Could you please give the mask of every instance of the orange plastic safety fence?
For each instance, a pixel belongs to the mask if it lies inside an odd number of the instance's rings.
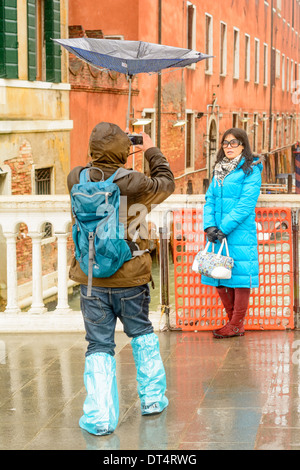
[[[288,328],[294,328],[293,309],[293,273],[291,209],[283,208],[257,208],[256,217],[258,240],[260,286],[251,290],[248,312],[245,321],[245,329],[250,330],[280,330]],[[174,211],[174,254],[176,326],[184,330],[200,331],[211,330],[222,326],[227,320],[225,311],[215,288],[201,283],[201,275],[193,272],[191,268],[196,253],[204,248],[205,239],[203,229],[203,208],[198,209],[185,209]]]

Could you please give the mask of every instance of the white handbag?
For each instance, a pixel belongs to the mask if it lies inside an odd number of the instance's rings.
[[[212,252],[208,252],[208,249],[211,242],[207,243],[204,250],[197,253],[192,266],[193,271],[215,279],[230,279],[232,274],[232,269],[234,265],[234,260],[229,255],[229,251],[227,242],[226,238],[224,238],[219,249],[218,253],[214,253],[214,244],[212,244]],[[226,251],[226,257],[221,254],[225,244]]]

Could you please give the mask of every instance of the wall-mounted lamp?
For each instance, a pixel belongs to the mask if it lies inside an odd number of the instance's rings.
[[[186,122],[188,121],[183,120],[180,120],[176,121],[173,125],[173,127],[178,127],[186,125]]]
[[[132,124],[134,126],[144,126],[151,123],[152,121],[152,119],[150,118],[146,119],[148,118],[143,118],[135,120]]]

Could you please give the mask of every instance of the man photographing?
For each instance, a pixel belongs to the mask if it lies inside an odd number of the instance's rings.
[[[132,256],[115,273],[108,277],[93,277],[92,282],[91,295],[88,295],[88,277],[81,269],[78,257],[73,259],[70,269],[70,278],[81,285],[81,304],[88,345],[86,353],[84,378],[87,394],[83,409],[84,413],[79,423],[82,428],[93,434],[100,435],[112,433],[118,424],[119,408],[114,355],[115,346],[114,337],[117,318],[123,323],[124,332],[130,337],[137,373],[138,388],[142,414],[150,414],[160,412],[169,404],[165,395],[166,385],[165,371],[160,355],[158,338],[149,319],[150,290],[148,284],[151,280],[151,258],[148,248],[148,240],[143,233],[131,229],[137,226],[136,221],[138,206],[149,214],[152,205],[160,204],[175,190],[174,177],[166,159],[147,134],[142,133],[143,143],[138,148],[144,151],[144,156],[149,163],[150,177],[136,171],[123,172],[121,178],[114,180],[120,191],[121,197],[126,197],[127,201],[126,208],[120,208],[120,218],[132,253],[139,252],[140,256]],[[91,161],[86,168],[90,168],[89,177],[91,182],[100,181],[102,169],[105,181],[121,168],[125,167],[130,150],[131,142],[127,134],[114,124],[101,122],[92,130],[89,142],[89,150]],[[78,185],[81,179],[80,174],[86,167],[75,167],[68,176],[68,188],[71,193],[74,185]]]

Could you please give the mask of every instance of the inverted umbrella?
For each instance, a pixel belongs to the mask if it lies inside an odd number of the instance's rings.
[[[76,38],[72,39],[52,39],[56,42],[81,59],[97,68],[104,68],[128,75],[129,85],[128,110],[127,111],[126,128],[129,124],[129,112],[131,92],[131,84],[133,76],[140,73],[157,73],[164,69],[181,67],[181,68],[211,57],[213,57],[193,50],[138,41],[127,41],[87,38]]]

